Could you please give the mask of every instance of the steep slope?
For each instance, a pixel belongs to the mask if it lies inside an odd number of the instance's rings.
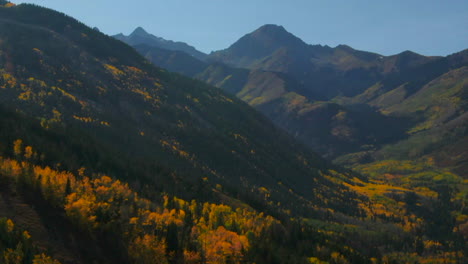
[[[121,33],[113,36],[115,38],[130,44],[131,45],[146,45],[163,49],[175,51],[181,51],[194,57],[200,60],[204,60],[207,55],[197,50],[193,47],[183,42],[175,42],[170,40],[166,40],[160,37],[155,36],[146,32],[143,28],[139,27],[133,31],[130,35],[126,36]]]
[[[116,168],[119,164],[101,144],[68,127],[44,129],[35,119],[0,109],[0,143],[0,163],[0,214],[11,218],[22,227],[31,230],[34,246],[47,250],[48,254],[66,263],[198,263],[205,259],[214,263],[225,263],[232,259],[262,263],[309,263],[313,261],[337,261],[353,263],[372,263],[375,259],[384,261],[463,261],[463,235],[466,229],[466,213],[463,208],[463,197],[468,190],[459,177],[447,172],[434,170],[430,161],[423,164],[400,164],[396,162],[379,163],[359,169],[373,178],[370,182],[343,178],[339,173],[331,172],[335,181],[341,179],[346,185],[370,199],[358,205],[367,214],[349,219],[329,209],[325,215],[327,222],[317,215],[314,219],[295,220],[288,217],[281,221],[257,212],[242,201],[230,198],[221,193],[221,187],[216,186],[217,203],[198,202],[211,191],[209,182],[204,182],[194,200],[190,202],[167,194],[156,194],[154,187],[165,184],[161,182],[147,186],[136,184],[129,185],[101,174],[92,174],[93,170],[103,165],[132,174],[141,172],[142,168]],[[262,187],[257,190],[267,198],[271,191]],[[14,252],[20,253],[28,247],[17,246]],[[465,192],[449,194],[457,188],[464,188]],[[2,249],[2,232],[0,228],[0,253]],[[87,160],[86,155],[100,158]],[[392,174],[391,184],[386,178]],[[431,213],[435,208],[439,214]],[[27,250],[24,256],[31,256]]]
[[[345,101],[346,104],[370,104],[379,108],[384,108],[388,106],[399,102],[406,97],[416,92],[426,84],[451,70],[466,66],[468,62],[468,51],[466,50],[441,58],[432,58],[428,61],[424,63],[415,63],[414,66],[408,67],[404,70],[393,71],[383,76],[379,82],[372,86],[362,93],[353,97],[351,101]],[[386,57],[385,61],[391,60],[395,62],[396,56]],[[405,52],[399,55],[404,57],[411,52]],[[401,98],[402,93],[405,95]],[[385,95],[388,91],[389,93]]]
[[[216,187],[215,195],[217,203],[201,203],[198,199],[205,199],[212,187],[208,181],[196,186],[198,193],[191,202],[165,194],[155,193],[155,187],[167,184],[160,182],[146,186],[131,184],[132,188],[122,182],[97,174],[89,178],[97,168],[109,167],[112,174],[120,170],[131,175],[145,171],[137,166],[121,167],[121,161],[113,159],[112,150],[104,148],[100,142],[95,142],[76,127],[68,127],[44,129],[37,120],[0,109],[0,172],[0,214],[11,218],[24,228],[30,230],[36,247],[48,248],[47,253],[65,263],[154,263],[154,255],[162,263],[179,261],[183,263],[199,263],[204,256],[216,263],[225,263],[230,256],[260,263],[308,263],[309,259],[328,261],[347,261],[351,263],[372,263],[370,258],[397,261],[435,261],[442,259],[447,262],[464,259],[462,250],[455,255],[449,252],[463,245],[463,233],[466,228],[466,211],[463,207],[463,193],[455,190],[466,186],[460,178],[446,171],[436,171],[430,161],[423,164],[400,164],[396,161],[374,164],[370,167],[358,168],[371,177],[372,181],[350,180],[335,172],[331,172],[335,181],[340,180],[370,200],[358,205],[367,214],[349,219],[328,209],[325,222],[320,215],[301,221],[278,220],[257,212],[241,201],[223,195],[221,187]],[[448,187],[454,200],[433,199]],[[157,239],[169,239],[172,231],[178,233],[178,239],[165,242]],[[258,188],[258,192],[266,197],[272,193],[265,188]],[[209,247],[220,248],[225,245],[221,255]],[[133,198],[137,199],[133,205],[128,204]],[[164,244],[170,253],[164,254]],[[186,231],[192,229],[189,239]],[[151,201],[140,197],[152,197]],[[439,214],[431,213],[436,208]],[[171,226],[173,220],[177,227]],[[421,256],[411,252],[420,252]]]
[[[304,89],[302,85],[286,74],[278,72],[259,70],[251,70],[239,68],[234,68],[222,63],[209,63],[198,60],[182,52],[171,51],[145,45],[134,45],[133,47],[142,55],[154,64],[167,70],[183,74],[203,81],[214,86],[222,88],[222,90],[234,95],[253,106],[264,104],[276,99],[284,95],[288,92],[300,91]]]
[[[467,171],[468,161],[466,157],[468,117],[466,112],[468,108],[468,67],[466,66],[452,70],[433,80],[425,85],[420,89],[400,102],[384,108],[380,110],[390,116],[406,116],[418,119],[408,131],[409,138],[392,146],[388,146],[378,154],[393,157],[407,157],[414,158],[426,155],[433,157],[440,164],[446,167],[450,167],[462,175],[468,177]]]
[[[326,157],[331,158],[352,152],[360,151],[364,151],[377,148],[385,143],[394,142],[405,137],[404,134],[411,124],[410,119],[406,117],[388,117],[369,107],[363,106],[357,106],[347,107],[331,102],[310,102],[305,97],[295,93],[289,93],[284,96],[269,103],[263,104],[257,108],[263,112],[278,125],[288,131],[298,139],[306,143],[313,149],[317,151]]]
[[[467,77],[465,69],[468,65],[467,50],[442,58],[434,59],[426,63],[412,67],[407,70],[389,74],[380,81],[361,94],[352,98],[341,98],[336,101],[346,105],[367,104],[387,117],[402,118],[410,121],[401,132],[404,139],[399,142],[383,142],[387,145],[380,151],[378,147],[374,158],[387,158],[414,159],[424,156],[434,157],[439,164],[453,169],[466,177],[466,173],[463,169],[466,165],[462,149],[466,148],[465,140],[467,99],[466,88]],[[449,155],[446,149],[453,149],[453,155]]]
[[[136,181],[155,182],[163,181],[172,187],[165,189],[188,198],[194,193],[187,190],[190,185],[206,177],[213,186],[219,183],[228,194],[243,197],[258,196],[257,188],[264,187],[270,190],[271,207],[279,201],[282,207],[306,213],[312,207],[328,206],[354,214],[353,201],[346,199],[347,189],[322,176],[320,171],[328,171],[330,165],[318,156],[310,152],[274,126],[265,118],[240,101],[202,83],[153,67],[131,48],[117,41],[60,14],[33,6],[23,5],[18,7],[1,9],[0,25],[2,73],[0,102],[7,107],[41,119],[42,127],[67,126],[79,127],[95,140],[114,150],[119,160],[127,160],[146,168],[142,174],[130,176]],[[317,193],[327,197],[334,196],[333,201],[318,199]],[[152,170],[168,172],[164,175],[152,176]],[[296,203],[305,197],[307,202]]]

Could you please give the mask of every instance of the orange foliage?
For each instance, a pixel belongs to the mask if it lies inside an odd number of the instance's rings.
[[[18,139],[14,141],[13,146],[13,150],[15,155],[20,156],[22,153],[22,140],[20,139]]]
[[[33,150],[31,146],[27,146],[25,149],[24,153],[24,157],[27,159],[30,159],[33,155]]]
[[[48,256],[44,254],[38,254],[40,255],[35,255],[32,263],[35,264],[60,264],[60,262],[56,260],[55,260]]]
[[[224,263],[228,260],[235,263],[242,261],[244,251],[249,248],[248,233],[257,237],[273,223],[278,221],[273,218],[242,207],[235,209],[227,205],[206,203],[202,204],[193,201],[189,202],[175,197],[163,196],[163,203],[158,205],[147,199],[140,198],[127,184],[106,176],[90,178],[85,175],[85,167],[79,170],[76,176],[68,171],[58,171],[48,167],[35,166],[29,163],[32,156],[36,155],[31,147],[26,147],[23,155],[22,141],[18,139],[15,143],[15,152],[26,158],[22,163],[15,160],[0,158],[0,173],[17,179],[21,175],[27,178],[26,182],[38,187],[44,198],[56,206],[63,207],[67,216],[75,225],[88,232],[92,232],[113,222],[118,222],[123,229],[121,233],[128,246],[128,255],[138,263],[168,263],[167,258],[174,259],[176,254],[180,254],[189,263],[199,263],[204,255],[209,263]],[[182,247],[180,253],[166,251],[166,236],[169,232],[169,226],[175,226],[178,233],[184,230],[192,230],[187,236],[192,244],[190,248]],[[172,147],[179,147],[177,143],[172,142]]]
[[[116,67],[112,65],[108,64],[103,64],[104,68],[108,70],[114,77],[118,77],[122,75],[125,75],[123,74],[125,73]]]
[[[207,263],[227,263],[228,258],[234,263],[240,263],[242,259],[243,253],[242,254],[243,249],[247,249],[249,245],[248,240],[245,236],[239,236],[237,233],[226,230],[222,225],[215,230],[210,231],[204,234],[200,235],[199,240],[203,247],[206,255]]]
[[[67,202],[65,206],[65,210],[68,216],[78,224],[84,227],[89,226],[95,227],[96,215],[95,217],[94,213],[96,209],[96,205],[95,200],[93,196],[83,196],[79,197],[76,193],[71,193],[67,198]]]

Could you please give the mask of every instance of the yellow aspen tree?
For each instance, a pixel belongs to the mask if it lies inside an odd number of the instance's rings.
[[[60,262],[42,253],[43,254],[37,255],[35,255],[33,260],[32,263],[35,264],[60,264]]]
[[[31,159],[31,158],[33,155],[33,148],[30,146],[26,146],[24,152],[24,157],[27,159]]]
[[[14,153],[14,155],[19,156],[21,156],[22,152],[22,143],[23,143],[21,139],[18,139],[14,141],[13,149]]]

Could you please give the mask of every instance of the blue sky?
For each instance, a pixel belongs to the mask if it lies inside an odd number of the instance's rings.
[[[447,55],[468,48],[468,0],[462,0],[289,0],[132,0],[128,1],[114,0],[35,0],[19,1],[11,0],[15,3],[28,2],[58,10],[74,17],[92,27],[97,26],[103,33],[110,34],[122,33],[129,34],[136,26],[141,26],[151,33],[164,38],[186,42],[205,52],[226,48],[242,36],[265,24],[275,24],[282,25],[289,31],[308,43],[335,46],[339,44],[345,44],[357,49],[375,52],[385,55],[390,55],[410,50],[426,55]]]

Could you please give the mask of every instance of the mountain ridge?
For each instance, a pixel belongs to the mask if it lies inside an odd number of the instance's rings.
[[[135,45],[144,44],[165,49],[178,51],[182,51],[202,61],[206,58],[206,54],[187,44],[183,42],[177,42],[169,40],[150,34],[145,30],[141,27],[137,27],[134,31],[127,36],[122,33],[112,36],[115,38],[128,43],[131,43],[131,45]]]
[[[209,55],[208,63],[188,64],[179,65],[177,60],[160,57],[148,56],[150,60],[170,70],[177,71],[202,80],[226,90],[252,105],[271,118],[278,125],[297,137],[323,155],[333,158],[353,152],[360,152],[366,141],[379,143],[377,149],[386,144],[392,144],[409,136],[408,132],[417,122],[418,116],[389,116],[383,106],[402,100],[421,89],[424,85],[451,70],[467,65],[466,50],[445,57],[425,56],[409,51],[405,51],[395,55],[385,56],[374,53],[355,50],[347,45],[340,45],[334,48],[310,45],[304,43],[293,36],[293,42],[302,48],[295,50],[279,43],[270,44],[275,48],[246,60],[241,53],[238,58],[239,68],[224,65],[233,65],[231,61],[223,59],[222,53],[230,53],[229,48]],[[255,35],[272,35],[263,39],[271,40],[276,35],[290,38],[290,34],[283,27],[275,25],[266,25],[244,36],[231,47],[247,39],[256,40]],[[340,110],[347,114],[342,121],[338,122],[334,119],[337,114],[336,107],[326,108],[315,108],[314,104],[322,101],[340,105]],[[327,108],[326,119],[316,124],[309,120],[316,120],[314,112],[322,113]],[[384,133],[379,126],[399,126],[392,133]],[[371,117],[376,121],[367,125],[358,120]],[[144,54],[164,54],[164,52],[145,49]],[[192,69],[190,73],[181,71],[182,66]],[[262,47],[262,39],[255,45]],[[247,62],[247,68],[239,67]],[[242,48],[235,52],[242,52]],[[197,65],[192,67],[186,65]]]

